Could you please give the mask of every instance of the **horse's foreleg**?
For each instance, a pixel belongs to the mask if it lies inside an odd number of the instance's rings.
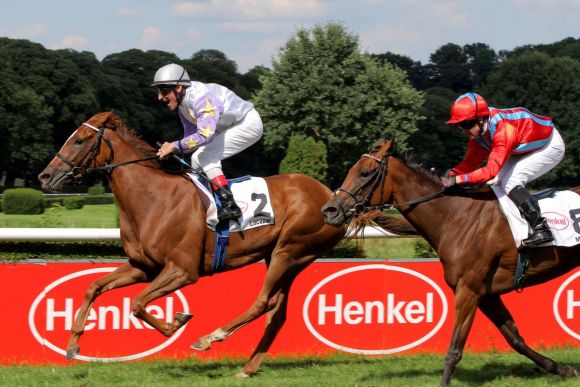
[[[147,280],[146,274],[141,270],[132,266],[128,262],[112,272],[101,278],[93,282],[87,289],[83,302],[71,329],[71,334],[67,346],[67,360],[72,360],[77,356],[80,350],[78,343],[80,336],[84,333],[84,329],[89,313],[91,307],[97,297],[101,294],[107,291],[139,282],[143,282]]]
[[[164,335],[168,337],[188,322],[193,316],[180,312],[176,314],[172,323],[163,322],[146,311],[146,306],[156,299],[171,293],[186,285],[194,283],[198,279],[191,279],[186,271],[171,262],[169,262],[152,282],[133,300],[133,314],[144,321]]]
[[[562,366],[553,360],[542,355],[529,348],[519,333],[513,318],[503,302],[498,295],[483,297],[479,304],[480,309],[493,323],[497,327],[511,347],[519,353],[527,357],[547,372],[559,375],[565,377],[573,377],[577,376],[577,372],[572,366]]]
[[[455,315],[452,336],[445,362],[445,366],[440,385],[445,386],[449,384],[456,367],[461,359],[466,341],[470,330],[472,326],[475,314],[477,308],[478,298],[472,291],[465,286],[458,284],[455,293]]]

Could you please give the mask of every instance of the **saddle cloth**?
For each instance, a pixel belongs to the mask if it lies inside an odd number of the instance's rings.
[[[550,246],[550,245],[570,247],[580,243],[580,196],[571,191],[556,191],[553,196],[545,198],[539,200],[542,216],[546,219],[550,229],[554,237],[554,241],[547,243],[541,246]],[[522,240],[527,238],[531,230],[527,221],[522,217],[520,212],[515,204],[506,194],[501,186],[491,186],[498,199],[500,206],[510,225],[517,248],[521,246]]]
[[[230,184],[230,188],[236,202],[242,211],[241,225],[234,221],[229,221],[229,232],[236,232],[267,225],[271,225],[275,223],[274,214],[271,204],[269,192],[266,182],[263,178],[253,177],[247,177],[229,180]],[[217,212],[217,206],[213,194],[207,186],[204,180],[196,174],[190,173],[186,173],[197,189],[204,204],[207,210],[206,219],[206,224],[211,230],[216,231],[216,227],[218,223]]]

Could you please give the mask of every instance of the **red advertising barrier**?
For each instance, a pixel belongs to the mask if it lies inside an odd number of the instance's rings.
[[[287,321],[270,351],[274,355],[315,355],[341,351],[369,355],[422,352],[445,353],[450,339],[454,310],[452,293],[444,283],[441,265],[436,261],[416,261],[410,262],[355,260],[318,260],[298,276],[291,291]],[[192,313],[194,317],[185,327],[168,339],[130,314],[132,300],[146,285],[136,285],[111,291],[99,297],[91,310],[84,335],[80,339],[80,361],[122,361],[149,357],[178,358],[193,356],[201,358],[248,357],[257,344],[264,330],[264,317],[247,325],[221,343],[214,343],[208,352],[197,352],[189,348],[198,338],[213,331],[243,312],[250,306],[260,289],[265,273],[265,266],[261,263],[202,279],[197,283],[163,298],[148,306],[149,313],[170,322],[176,312]],[[41,263],[0,263],[0,308],[4,310],[0,335],[0,364],[37,363],[64,363],[66,345],[75,314],[80,306],[86,289],[91,282],[118,267],[119,263]],[[535,348],[566,345],[578,346],[580,337],[580,270],[575,268],[571,273],[545,284],[526,289],[521,293],[511,293],[503,297],[528,344]],[[465,349],[469,351],[505,350],[509,347],[493,325],[479,311]]]

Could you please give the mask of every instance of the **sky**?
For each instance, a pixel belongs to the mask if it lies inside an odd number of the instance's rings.
[[[407,56],[424,64],[428,62],[431,54],[444,44],[451,43],[462,45],[473,43],[485,43],[495,50],[510,50],[521,45],[554,43],[567,37],[580,38],[580,0],[336,0],[112,0],[74,1],[70,0],[0,0],[0,36],[24,39],[39,43],[49,49],[70,49],[93,52],[100,61],[107,55],[135,48],[143,50],[155,49],[173,53],[182,59],[188,58],[201,49],[218,49],[237,64],[240,73],[258,65],[269,67],[287,41],[301,28],[309,29],[328,22],[342,23],[351,34],[358,35],[362,51],[375,54],[391,52]]]

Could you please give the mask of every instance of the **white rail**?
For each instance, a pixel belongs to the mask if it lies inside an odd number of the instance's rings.
[[[108,240],[120,240],[120,230],[117,228],[0,228],[0,241],[85,241]],[[391,233],[378,228],[366,227],[364,230],[364,238],[371,239],[381,238],[408,237]],[[346,234],[348,238],[352,235],[352,231]],[[363,235],[359,233],[360,238]]]

